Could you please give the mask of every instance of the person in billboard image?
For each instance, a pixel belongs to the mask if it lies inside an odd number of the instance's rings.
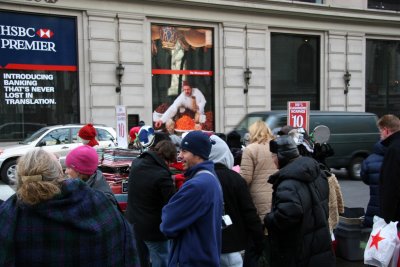
[[[155,127],[159,128],[170,119],[174,118],[178,112],[180,113],[184,113],[186,112],[194,114],[194,120],[195,124],[204,123],[204,109],[206,102],[205,98],[202,92],[197,88],[192,88],[188,81],[183,81],[182,85],[183,89],[182,92],[175,100],[167,110],[163,114],[159,120],[155,121]]]

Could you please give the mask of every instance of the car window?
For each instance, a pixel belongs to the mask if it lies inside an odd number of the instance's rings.
[[[43,137],[41,141],[40,140],[39,145],[44,146],[48,146],[64,144],[70,144],[69,135],[70,132],[68,128],[63,128],[65,129],[56,129],[51,131]]]
[[[114,138],[108,131],[103,129],[98,129],[98,128],[96,129],[97,133],[97,137],[98,141],[109,141],[114,139]]]
[[[49,129],[47,128],[43,128],[41,129],[40,129],[27,138],[21,142],[19,143],[24,144],[29,144],[33,141],[34,141],[40,137],[42,135]]]
[[[79,138],[78,133],[80,129],[81,128],[73,128],[71,129],[72,143],[82,143],[82,141],[80,137]]]

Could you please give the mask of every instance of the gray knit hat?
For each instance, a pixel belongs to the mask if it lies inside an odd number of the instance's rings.
[[[280,167],[282,167],[288,163],[290,161],[295,158],[299,157],[299,152],[296,144],[291,136],[285,135],[283,135],[274,140],[270,141],[270,151],[273,153],[277,154]]]

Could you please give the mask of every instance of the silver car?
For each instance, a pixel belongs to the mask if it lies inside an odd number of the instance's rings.
[[[78,135],[79,130],[84,125],[74,124],[68,125],[60,125],[44,127],[35,132],[29,137],[18,144],[13,146],[10,146],[0,150],[0,172],[3,182],[10,185],[15,184],[16,180],[15,176],[16,164],[18,158],[26,153],[31,149],[37,147],[41,147],[47,151],[54,153],[60,157],[64,157],[73,149],[83,144]],[[99,125],[94,125],[97,132],[97,139],[99,143],[99,147],[111,147],[116,145],[116,131],[111,127]]]

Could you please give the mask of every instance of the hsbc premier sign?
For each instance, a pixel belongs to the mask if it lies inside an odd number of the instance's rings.
[[[19,105],[57,105],[65,99],[65,92],[71,92],[71,87],[77,80],[77,52],[76,17],[57,16],[7,11],[0,11],[0,105],[10,106]]]
[[[0,25],[0,48],[3,49],[28,50],[47,51],[56,52],[56,44],[53,42],[45,40],[47,39],[51,39],[55,33],[50,29],[36,29],[32,27],[28,28],[17,26],[4,25]],[[43,41],[20,39],[16,39],[13,37],[19,37],[32,38],[38,37],[44,40]],[[12,37],[12,39],[8,37]]]
[[[0,11],[0,69],[37,70],[59,70],[76,71],[77,59],[76,17],[57,16],[7,11]]]

